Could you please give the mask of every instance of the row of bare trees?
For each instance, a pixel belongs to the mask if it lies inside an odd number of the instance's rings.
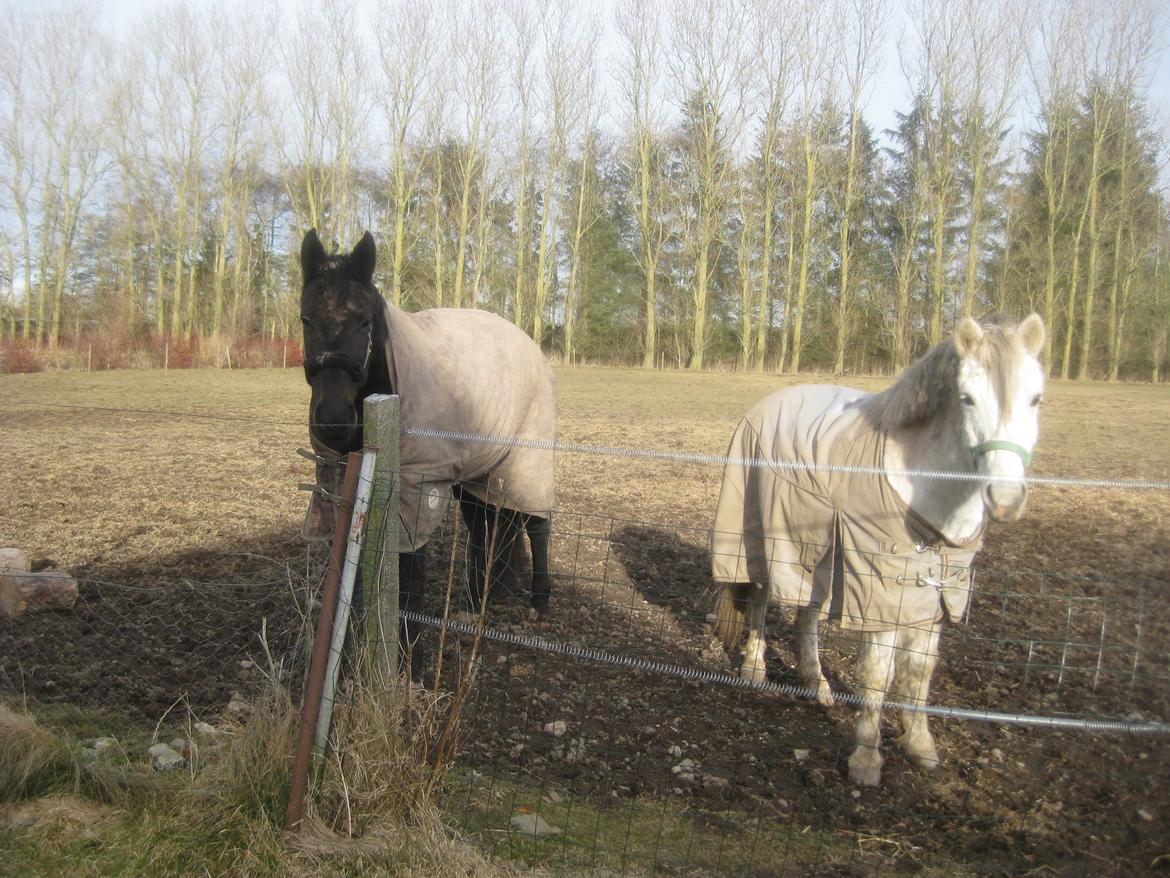
[[[297,332],[296,248],[306,227],[344,247],[370,227],[380,240],[379,281],[388,299],[405,307],[484,307],[503,313],[564,359],[703,367],[713,362],[751,369],[854,371],[899,368],[967,312],[1040,310],[1052,329],[1049,363],[1063,377],[1159,377],[1166,364],[1170,306],[1170,218],[1159,172],[1165,151],[1149,101],[1150,79],[1167,18],[1156,0],[1053,0],[1040,18],[1025,0],[833,0],[824,4],[787,0],[618,0],[605,16],[580,3],[472,0],[306,3],[293,13],[277,3],[251,3],[247,12],[183,0],[128,23],[105,27],[95,6],[72,2],[35,11],[5,6],[0,51],[0,324],[6,335],[53,347],[90,331],[115,335],[127,345],[159,333],[235,339]],[[904,91],[906,109],[889,130],[875,131],[865,112],[877,92]]]

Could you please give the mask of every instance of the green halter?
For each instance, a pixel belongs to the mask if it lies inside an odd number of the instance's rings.
[[[1030,467],[1032,455],[1028,450],[1016,443],[1006,440],[990,440],[969,448],[973,458],[977,458],[981,455],[991,451],[998,450],[1010,451],[1016,454],[1022,459],[1025,469]]]

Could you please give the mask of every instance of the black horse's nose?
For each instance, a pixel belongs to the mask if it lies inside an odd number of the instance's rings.
[[[357,426],[357,410],[351,402],[335,400],[322,400],[312,410],[312,430],[319,438],[332,445],[346,442],[352,435]]]

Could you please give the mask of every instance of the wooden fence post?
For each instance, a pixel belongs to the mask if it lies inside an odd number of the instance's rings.
[[[388,679],[394,679],[398,672],[399,646],[399,489],[400,413],[399,396],[375,394],[365,398],[363,436],[365,447],[377,451],[366,541],[362,559],[363,603],[365,619],[365,644],[366,668],[384,672]]]

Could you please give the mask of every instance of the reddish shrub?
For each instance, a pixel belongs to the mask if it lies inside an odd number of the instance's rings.
[[[15,373],[30,373],[42,371],[43,366],[30,342],[22,339],[11,339],[0,342],[0,372]]]

